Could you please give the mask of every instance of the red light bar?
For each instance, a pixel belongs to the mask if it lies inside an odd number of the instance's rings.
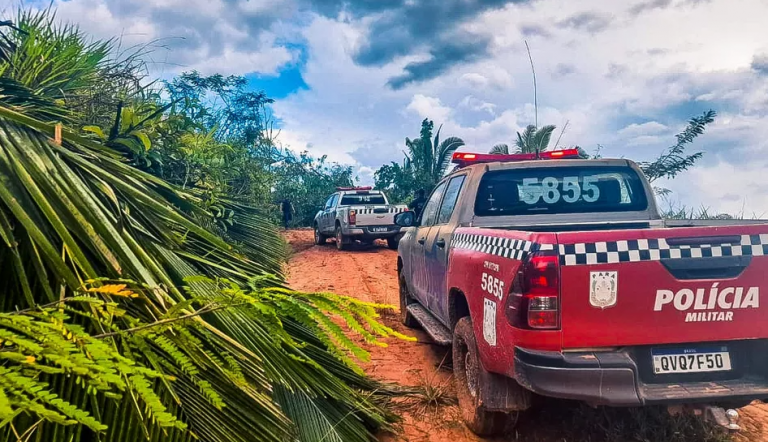
[[[541,152],[539,157],[543,159],[554,158],[579,158],[579,150],[574,148],[575,149],[567,149],[555,151]]]
[[[458,152],[453,154],[452,162],[462,167],[472,164],[478,163],[501,162],[505,162],[528,161],[537,159],[535,153],[517,154],[482,154]],[[538,159],[556,159],[579,158],[579,153],[578,149],[564,149],[564,150],[541,152]]]
[[[336,190],[339,191],[346,191],[365,190],[372,190],[372,186],[367,186],[363,187],[337,187]]]

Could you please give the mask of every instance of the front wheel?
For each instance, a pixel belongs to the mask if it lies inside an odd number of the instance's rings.
[[[341,251],[345,250],[347,247],[347,240],[343,234],[340,226],[338,226],[337,225],[335,234],[336,244],[337,249]]]
[[[388,248],[393,250],[397,250],[398,246],[398,240],[394,237],[389,237],[391,238],[386,238]]]
[[[326,244],[326,236],[321,233],[320,232],[317,223],[314,227],[314,241],[316,245],[322,245]]]
[[[487,410],[479,401],[481,387],[480,382],[480,370],[484,369],[481,365],[471,319],[467,317],[462,317],[455,326],[453,337],[453,364],[455,384],[462,418],[469,429],[480,436],[488,436],[497,435],[507,429],[511,429],[517,420],[518,412],[505,413]]]

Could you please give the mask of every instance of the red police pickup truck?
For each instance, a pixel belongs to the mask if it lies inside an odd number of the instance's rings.
[[[434,188],[418,220],[411,211],[396,215],[395,222],[406,229],[397,249],[402,321],[409,327],[422,327],[438,343],[453,346],[453,364],[460,405],[466,424],[477,434],[489,435],[510,427],[510,419],[530,407],[532,394],[584,401],[593,405],[628,406],[686,404],[706,404],[719,423],[737,429],[738,414],[732,409],[768,396],[768,309],[759,294],[768,284],[768,224],[745,221],[670,222],[660,219],[651,187],[635,163],[621,159],[583,160],[574,149],[531,155],[494,155],[456,153],[453,160],[459,167]]]

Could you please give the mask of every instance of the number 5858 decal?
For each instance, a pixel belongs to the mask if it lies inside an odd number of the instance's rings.
[[[482,276],[481,289],[487,292],[491,295],[501,300],[503,298],[504,288],[504,282],[493,276],[485,273],[483,273]]]

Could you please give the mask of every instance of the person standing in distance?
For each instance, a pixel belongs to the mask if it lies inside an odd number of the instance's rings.
[[[291,202],[288,198],[284,198],[280,203],[280,207],[282,214],[283,221],[284,227],[287,231],[290,221],[292,220],[292,215],[295,210]]]
[[[409,203],[408,208],[414,211],[415,215],[415,218],[418,218],[421,213],[426,202],[424,189],[418,189],[415,194],[415,198]]]

